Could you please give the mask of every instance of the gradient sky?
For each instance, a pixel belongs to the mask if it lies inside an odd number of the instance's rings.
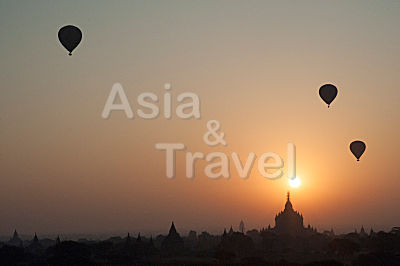
[[[177,154],[177,177],[172,181],[165,177],[164,153],[154,149],[156,142],[183,142],[189,151],[239,153],[243,161],[249,153],[275,152],[286,158],[286,144],[291,140],[297,147],[297,171],[302,180],[302,187],[291,190],[294,207],[303,213],[305,221],[321,230],[333,227],[338,233],[362,227],[387,230],[400,224],[400,176],[398,172],[400,79],[400,2],[395,1],[127,1],[15,1],[0,1],[0,216],[0,235],[10,235],[15,228],[21,233],[33,234],[121,232],[166,233],[173,219],[179,231],[206,230],[217,233],[244,220],[247,229],[264,227],[274,224],[274,215],[283,208],[288,187],[287,177],[272,181],[261,177],[255,167],[247,180],[239,179],[231,165],[231,179],[212,180],[203,175],[204,164],[199,163],[195,180],[185,178],[184,152]],[[121,113],[113,113],[110,120],[102,120],[101,113],[111,88],[116,81],[122,84],[135,111],[138,107],[136,99],[141,92],[151,91],[162,97],[164,93],[163,84],[170,81],[174,99],[181,92],[194,91],[201,99],[202,120],[167,120],[161,116],[156,120],[129,120]],[[58,41],[57,34],[59,28],[70,23],[83,29],[83,41],[70,57]],[[228,147],[209,148],[202,140],[209,119],[219,119]],[[325,83],[334,83],[339,89],[338,96],[329,110],[318,96],[318,88]],[[357,139],[367,142],[367,151],[357,163],[348,148],[350,142]]]

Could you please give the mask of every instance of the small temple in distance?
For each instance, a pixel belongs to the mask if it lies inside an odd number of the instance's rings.
[[[284,210],[278,213],[275,217],[275,227],[269,229],[277,234],[282,235],[298,236],[307,233],[317,232],[315,231],[317,230],[309,226],[306,228],[303,223],[303,215],[297,211],[295,211],[292,204],[290,200],[290,191],[287,194],[287,199]]]
[[[182,250],[184,249],[184,242],[183,240],[177,231],[175,227],[174,222],[172,222],[169,232],[169,233],[166,237],[162,242],[161,246],[167,253],[172,254],[177,254]]]

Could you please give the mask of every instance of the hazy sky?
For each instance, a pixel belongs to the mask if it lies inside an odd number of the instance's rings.
[[[177,153],[177,177],[171,181],[165,177],[164,153],[153,148],[156,142],[183,142],[190,152],[238,152],[243,161],[249,153],[275,152],[286,158],[286,144],[290,141],[297,146],[297,168],[303,186],[291,190],[294,207],[303,213],[305,221],[321,230],[333,228],[337,231],[351,231],[362,226],[386,230],[400,225],[399,201],[400,177],[398,169],[400,80],[400,2],[396,1],[61,1],[10,1],[0,1],[0,235],[11,234],[14,229],[26,234],[120,232],[167,232],[171,221],[175,221],[178,231],[184,232],[190,229],[222,232],[224,227],[237,226],[242,218],[247,229],[273,226],[275,214],[283,208],[288,184],[287,177],[273,181],[262,178],[255,167],[247,181],[238,177],[231,163],[231,179],[212,180],[203,175],[204,163],[198,165],[194,181],[185,177],[185,152]],[[109,120],[102,120],[101,113],[111,88],[116,81],[122,84],[135,111],[139,108],[136,99],[141,92],[151,91],[163,98],[165,82],[171,82],[174,105],[178,94],[187,90],[198,94],[201,100],[201,120],[166,119],[161,116],[155,120],[127,120],[123,113],[114,113]],[[69,24],[81,27],[83,39],[71,58],[57,40],[58,28]],[[208,147],[202,140],[209,119],[218,119],[226,135],[227,147]],[[329,110],[318,96],[319,86],[333,82],[339,89],[338,96]],[[347,148],[355,138],[367,142],[367,151],[358,163]]]

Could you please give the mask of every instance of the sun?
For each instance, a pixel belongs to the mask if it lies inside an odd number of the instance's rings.
[[[301,181],[299,177],[293,177],[295,178],[290,178],[289,181],[289,185],[293,188],[297,188],[301,185]]]

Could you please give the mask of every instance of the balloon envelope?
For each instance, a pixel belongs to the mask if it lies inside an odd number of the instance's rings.
[[[64,47],[69,51],[69,55],[72,55],[72,51],[78,46],[81,41],[82,37],[82,33],[80,29],[75,26],[71,25],[68,25],[63,27],[59,30],[58,35],[59,40]]]
[[[360,141],[353,141],[350,145],[350,149],[353,154],[357,159],[358,162],[360,158],[363,154],[366,148],[366,146],[364,142]]]
[[[338,91],[336,87],[334,85],[330,84],[326,84],[322,86],[321,86],[319,90],[319,94],[326,104],[328,104],[328,108],[333,100],[336,98]]]

